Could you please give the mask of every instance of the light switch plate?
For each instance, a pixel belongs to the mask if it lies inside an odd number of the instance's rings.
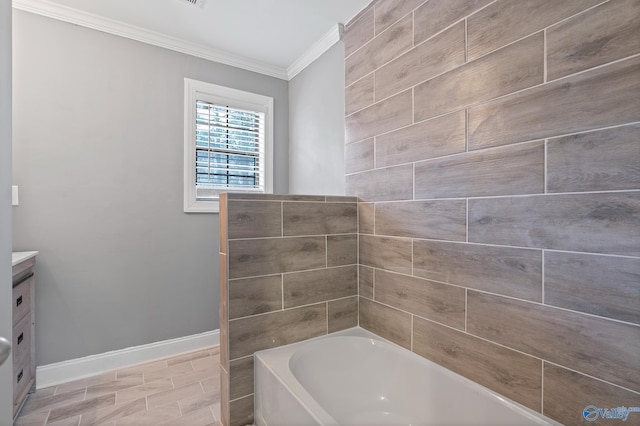
[[[18,206],[19,204],[19,199],[18,186],[14,185],[12,187],[12,206]]]

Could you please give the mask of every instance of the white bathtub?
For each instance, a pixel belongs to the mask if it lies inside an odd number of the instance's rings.
[[[351,425],[492,425],[557,425],[559,424],[521,405],[361,328],[353,328],[345,331],[274,349],[255,352],[255,421],[258,426]]]

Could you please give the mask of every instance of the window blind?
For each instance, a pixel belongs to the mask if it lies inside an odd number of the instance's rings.
[[[216,199],[220,192],[263,192],[265,179],[264,161],[265,155],[265,113],[238,109],[223,105],[218,105],[203,101],[196,101],[195,163],[196,200]]]

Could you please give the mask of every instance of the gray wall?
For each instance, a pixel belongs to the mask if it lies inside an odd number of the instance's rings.
[[[11,149],[11,86],[12,60],[11,55],[12,39],[11,26],[12,22],[11,9],[11,2],[2,1],[0,5],[0,336],[11,340],[12,326],[11,301],[11,263],[10,258],[12,234],[11,221]],[[12,422],[12,395],[13,391],[12,382],[12,362],[10,357],[0,369],[0,426],[9,426]]]
[[[16,10],[14,14],[14,183],[20,185],[21,205],[14,210],[14,249],[40,251],[36,269],[37,365],[41,365],[132,346],[218,329],[218,214],[185,214],[182,209],[183,151],[183,77],[187,77],[271,96],[275,98],[275,192],[285,192],[288,187],[288,82]]]
[[[289,155],[290,178],[289,189],[291,194],[344,195],[344,43],[338,42],[331,48],[289,82],[289,91],[290,115],[289,132],[291,141]]]

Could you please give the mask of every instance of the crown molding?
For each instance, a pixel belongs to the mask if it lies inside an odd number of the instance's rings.
[[[288,80],[288,71],[283,68],[242,57],[226,51],[211,48],[206,46],[156,32],[65,6],[46,0],[13,0],[12,4],[14,8],[36,14],[127,38],[152,45],[198,57],[212,61],[285,80]]]
[[[319,40],[309,49],[293,63],[286,70],[288,80],[292,79],[298,74],[322,55],[341,39],[343,28],[342,24],[338,24],[333,28]]]

